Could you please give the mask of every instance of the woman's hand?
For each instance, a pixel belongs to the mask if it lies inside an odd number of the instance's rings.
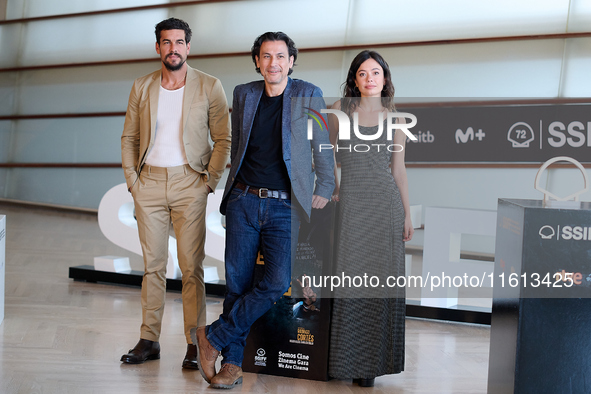
[[[331,200],[337,202],[339,201],[339,194],[340,188],[337,181],[337,184],[334,190],[332,195]]]
[[[414,229],[410,217],[406,216],[404,224],[403,237],[403,241],[410,241],[412,238],[414,233]]]

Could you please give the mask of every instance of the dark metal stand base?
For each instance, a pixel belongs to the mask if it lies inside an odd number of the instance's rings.
[[[461,305],[456,309],[431,307],[411,304],[407,304],[406,309],[406,316],[411,317],[424,318],[436,320],[441,320],[476,324],[491,325],[491,312],[483,311],[478,311],[461,309]]]
[[[125,285],[141,287],[143,276],[143,271],[132,271],[129,273],[118,273],[95,270],[93,266],[89,265],[82,265],[69,268],[69,278],[76,280],[80,280],[93,283],[101,282],[105,283]],[[225,292],[225,281],[221,280],[215,282],[205,282],[206,294],[218,296],[224,296]],[[179,279],[167,279],[167,290],[181,291],[183,282]]]

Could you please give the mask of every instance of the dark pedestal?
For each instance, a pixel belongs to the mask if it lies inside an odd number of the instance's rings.
[[[488,384],[488,393],[591,393],[591,267],[591,203],[581,203],[550,207],[544,207],[541,201],[500,199],[498,207],[493,299]]]
[[[92,265],[81,265],[69,268],[69,278],[76,280],[94,283],[100,282],[101,283],[115,284],[141,287],[143,276],[143,271],[137,271],[133,270],[128,273],[121,273],[96,270]],[[224,296],[226,287],[224,279],[213,282],[205,282],[206,295]],[[182,279],[174,279],[166,278],[166,289],[180,292],[182,289]]]

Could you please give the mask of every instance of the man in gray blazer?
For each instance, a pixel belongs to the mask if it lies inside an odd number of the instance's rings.
[[[322,209],[329,200],[334,188],[334,162],[332,149],[320,149],[321,143],[330,146],[328,130],[314,130],[312,139],[308,139],[306,128],[307,118],[304,113],[294,112],[296,119],[292,119],[292,101],[319,112],[324,105],[321,89],[307,82],[288,78],[298,54],[292,39],[280,32],[267,32],[256,39],[251,52],[257,70],[265,80],[237,86],[233,92],[231,166],[220,210],[226,214],[226,246],[225,261],[227,289],[222,313],[216,322],[192,331],[193,341],[198,344],[200,371],[206,381],[214,388],[231,388],[242,382],[242,362],[246,338],[253,323],[274,305],[290,285],[292,252],[297,244],[297,236],[300,220],[309,220],[312,208]],[[261,281],[253,287],[253,275],[259,248],[265,259],[265,273]],[[223,358],[221,370],[216,374],[215,361],[221,351]]]
[[[206,203],[209,193],[215,189],[226,166],[230,149],[229,111],[225,94],[219,79],[187,66],[186,59],[190,49],[191,30],[187,22],[171,17],[156,25],[156,50],[162,61],[161,69],[135,80],[129,99],[122,138],[122,163],[128,188],[133,197],[145,267],[142,285],[142,322],[139,341],[135,347],[121,357],[121,362],[135,364],[160,358],[160,337],[166,289],[166,268],[168,257],[169,227],[172,220],[176,236],[179,266],[182,273],[182,294],[185,336],[187,341],[187,352],[182,364],[183,368],[197,369],[197,347],[191,343],[190,329],[205,324],[205,290],[202,264],[204,257]]]

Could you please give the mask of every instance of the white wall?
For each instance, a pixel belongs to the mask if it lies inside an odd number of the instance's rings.
[[[176,16],[187,20],[194,30],[191,54],[249,51],[255,37],[264,31],[282,30],[289,34],[300,48],[536,34],[550,34],[588,31],[591,19],[591,0],[464,0],[440,1],[369,0],[331,1],[293,0],[276,1],[249,0],[241,1],[23,23],[0,25],[0,68],[155,57],[155,62],[10,72],[0,72],[0,116],[125,111],[130,88],[135,78],[159,68],[154,48],[153,26],[165,17]],[[424,98],[428,101],[458,99],[591,97],[591,38],[578,38],[399,47],[379,50],[391,65],[399,101]],[[0,162],[120,163],[120,138],[124,117],[69,118],[0,121]],[[411,203],[415,204],[494,209],[498,197],[542,198],[533,188],[534,169],[409,169]],[[124,181],[121,169],[70,169],[0,168],[0,198],[22,200],[96,209],[101,197],[109,188]],[[301,52],[293,76],[320,85],[326,96],[339,96],[341,83],[356,51]],[[8,19],[165,3],[157,0],[99,0],[80,2],[53,0],[8,0]],[[230,102],[234,85],[259,78],[249,56],[189,60],[189,64],[220,78]],[[566,170],[552,175],[551,184],[558,189],[578,181],[578,173]]]

